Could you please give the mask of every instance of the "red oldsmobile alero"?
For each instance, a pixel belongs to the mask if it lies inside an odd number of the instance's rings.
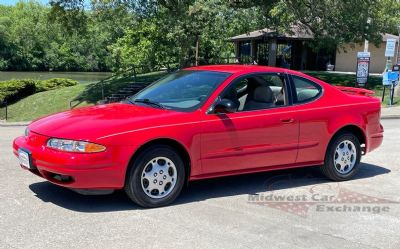
[[[16,138],[13,145],[15,155],[19,157],[21,166],[53,183],[73,189],[79,192],[104,191],[123,189],[134,202],[145,207],[155,207],[169,204],[176,198],[187,181],[223,176],[280,169],[318,165],[326,176],[335,181],[348,180],[358,171],[361,155],[374,150],[383,142],[383,128],[380,124],[380,100],[371,96],[372,92],[363,89],[335,87],[299,72],[270,67],[232,65],[219,65],[190,68],[173,73],[154,83],[122,103],[94,106],[63,112],[39,119],[29,125],[24,136]]]

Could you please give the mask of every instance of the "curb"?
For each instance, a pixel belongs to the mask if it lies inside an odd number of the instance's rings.
[[[31,122],[32,121],[20,122],[9,122],[9,123],[4,121],[0,121],[0,127],[10,127],[25,126],[29,125]]]
[[[400,115],[384,115],[386,116],[381,116],[382,121],[383,120],[388,119],[400,119]]]

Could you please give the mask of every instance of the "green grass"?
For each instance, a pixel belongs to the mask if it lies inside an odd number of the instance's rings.
[[[108,78],[102,81],[97,84],[88,84],[84,91],[78,96],[73,99],[73,106],[78,105],[82,102],[87,102],[90,104],[95,104],[102,99],[102,84],[104,89],[104,96],[108,96],[116,92],[120,89],[134,82],[133,76],[116,76]],[[166,72],[154,72],[145,74],[138,75],[136,79],[137,82],[151,82],[155,81],[166,74]]]
[[[79,96],[86,86],[84,84],[80,84],[80,85],[42,92],[29,96],[9,106],[8,107],[8,121],[27,121],[35,119],[39,117],[47,115],[53,113],[63,111],[69,109],[69,100]],[[89,103],[85,102],[81,102],[80,106],[88,105]],[[0,112],[4,116],[4,108]]]
[[[74,108],[79,107],[96,104],[102,97],[101,84],[89,83],[43,92],[37,93],[22,99],[15,103],[8,106],[8,121],[29,121],[50,114],[63,111],[70,109],[70,101],[72,101]],[[105,97],[127,85],[128,85],[134,82],[133,77],[121,77],[115,76],[103,81]],[[137,82],[151,82],[156,80],[166,74],[165,72],[155,72],[137,76]],[[5,119],[5,111],[3,107],[0,111],[0,119]]]
[[[312,76],[320,79],[328,83],[335,85],[353,87],[355,87],[356,78],[355,74],[344,74],[332,72],[323,72],[307,71],[303,73],[305,73]],[[383,89],[382,82],[382,76],[370,76],[367,83],[366,88],[375,92],[376,97],[382,98]],[[385,95],[385,100],[383,104],[384,106],[387,105],[387,101],[389,98],[389,88],[386,88]],[[394,97],[394,105],[400,105],[400,97]]]

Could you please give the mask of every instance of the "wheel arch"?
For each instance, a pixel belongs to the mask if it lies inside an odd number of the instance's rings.
[[[330,147],[329,146],[337,135],[341,133],[348,132],[349,132],[355,135],[359,141],[360,142],[361,150],[363,154],[366,152],[367,140],[366,135],[363,129],[360,127],[354,124],[349,124],[344,126],[343,126],[335,131],[330,139],[327,147],[326,150]]]
[[[171,147],[177,151],[177,152],[181,157],[184,163],[185,169],[185,181],[188,182],[191,172],[191,159],[189,154],[186,148],[179,142],[173,139],[169,138],[159,138],[148,141],[142,145],[134,152],[129,161],[125,174],[125,182],[126,180],[126,175],[133,163],[140,154],[141,153],[148,148],[152,146],[159,145],[166,145]]]

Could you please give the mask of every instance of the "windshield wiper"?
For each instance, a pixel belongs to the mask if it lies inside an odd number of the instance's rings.
[[[134,104],[134,103],[129,97],[125,99],[121,102],[128,102],[130,104]]]
[[[133,102],[143,103],[151,105],[156,106],[162,109],[166,109],[165,106],[158,102],[154,101],[151,100],[146,98],[147,99],[135,99]]]

